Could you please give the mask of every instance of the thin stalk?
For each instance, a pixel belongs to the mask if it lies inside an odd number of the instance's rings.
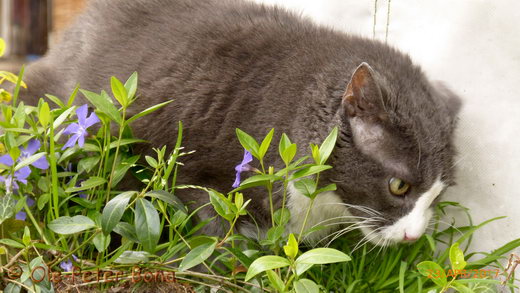
[[[270,211],[272,224],[273,228],[275,226],[274,215],[273,197],[272,190],[272,183],[271,181],[267,187],[268,191],[269,202],[270,206]]]
[[[122,137],[125,125],[126,108],[123,108],[122,119],[122,120],[119,131],[118,141],[117,141],[115,154],[113,162],[110,176],[107,188],[106,198],[106,202],[107,204],[110,198],[110,194],[113,177],[115,170],[117,159],[119,152],[120,144]]]
[[[217,245],[217,247],[219,247],[224,244],[224,243],[227,239],[232,233],[235,225],[239,217],[237,214],[231,224],[229,231],[227,232],[225,236]]]
[[[30,209],[27,204],[28,203],[24,203],[24,209],[27,215],[33,224],[33,225],[39,234],[47,245],[51,245],[51,244],[46,237],[38,223],[35,219]]]
[[[299,234],[298,237],[297,242],[300,243],[301,237],[303,233],[305,227],[308,219],[308,217],[312,208],[314,201],[314,199],[311,199],[310,203],[307,209],[305,216],[304,221]]]
[[[54,213],[55,219],[59,218],[59,202],[58,185],[57,166],[55,153],[54,132],[54,128],[53,126],[54,120],[51,114],[50,129],[50,139],[49,154],[51,173],[52,196],[52,200],[54,209]]]

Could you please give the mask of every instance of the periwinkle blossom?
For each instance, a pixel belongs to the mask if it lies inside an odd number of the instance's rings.
[[[23,147],[20,148],[20,154],[17,160],[19,162],[33,155],[40,149],[41,144],[37,139],[33,139],[28,142],[27,148]],[[33,166],[39,169],[45,170],[49,168],[49,164],[45,156],[43,156],[31,164]],[[0,157],[0,163],[10,167],[14,164],[12,157],[8,154],[7,154]]]
[[[242,162],[235,167],[236,174],[236,178],[234,183],[233,183],[232,187],[235,188],[239,187],[241,182],[241,173],[246,171],[250,171],[253,169],[248,163],[252,162],[253,158],[252,159],[252,155],[249,151],[245,150],[244,151],[244,156]]]
[[[15,219],[19,220],[24,221],[26,220],[26,216],[27,216],[25,212],[24,211],[20,211],[16,214]],[[27,200],[27,204],[30,208],[31,207],[35,204],[35,201],[30,197],[28,197]]]
[[[84,145],[85,137],[88,135],[87,128],[101,121],[93,111],[87,119],[88,110],[88,106],[86,105],[81,106],[76,110],[76,114],[78,119],[78,123],[72,123],[64,130],[63,135],[72,134],[67,142],[62,148],[62,150],[73,147],[77,144],[81,147],[85,146]]]
[[[15,172],[14,175],[0,176],[0,182],[2,182],[5,184],[5,188],[8,193],[16,192],[19,188],[18,182],[22,183],[27,184],[27,179],[31,172],[30,167],[26,166]]]
[[[18,181],[27,184],[27,179],[31,172],[30,166],[25,166],[20,169],[13,174],[15,175],[0,176],[0,182],[3,182],[5,184],[7,192],[13,192],[19,189]],[[28,142],[27,148],[23,147],[20,148],[20,154],[17,160],[19,162],[33,155],[40,148],[41,144],[37,139],[33,139]],[[33,166],[39,169],[45,170],[49,168],[49,164],[45,156],[43,156],[31,164]],[[8,154],[7,154],[0,157],[0,163],[9,167],[13,165],[14,161],[12,157]]]
[[[73,269],[73,265],[71,260],[69,258],[67,261],[63,261],[60,263],[60,267],[66,272],[71,272]],[[73,254],[72,253],[73,260],[77,262],[78,261],[77,257]]]

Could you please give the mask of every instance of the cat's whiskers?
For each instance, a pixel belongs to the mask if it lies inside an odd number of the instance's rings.
[[[359,216],[343,215],[345,216],[340,216],[326,219],[317,223],[313,226],[313,228],[327,222],[342,219],[357,219],[368,220],[373,219],[375,218],[371,218]],[[377,219],[381,219],[385,220],[383,218],[377,217]],[[355,221],[358,222],[360,221]]]
[[[367,234],[359,241],[353,249],[352,252],[356,251],[356,250],[364,245],[374,239],[378,236],[377,233],[381,230],[385,228],[383,227],[378,227]],[[369,236],[374,235],[371,237]]]
[[[328,235],[322,239],[316,244],[318,244],[327,239],[328,238],[332,237],[334,238],[325,245],[329,246],[334,240],[351,231],[365,227],[365,228],[369,228],[375,226],[375,224],[369,224],[371,220],[370,218],[366,219],[366,220],[349,225],[348,226],[344,228],[334,232]]]
[[[331,234],[323,239],[322,240],[322,241],[332,236],[334,237],[327,243],[327,247],[328,246],[336,239],[342,236],[347,233],[356,229],[361,229],[363,228],[372,229],[372,227],[377,227],[377,220],[369,218],[367,218],[367,219],[361,222],[351,225],[350,225],[343,229]],[[380,229],[382,227],[375,229],[376,230]]]
[[[322,205],[338,205],[345,206],[348,208],[350,208],[355,209],[368,214],[371,215],[377,216],[381,216],[382,214],[382,213],[372,208],[365,206],[348,204],[346,203],[326,203]]]

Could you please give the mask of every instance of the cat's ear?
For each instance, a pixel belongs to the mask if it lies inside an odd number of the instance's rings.
[[[344,108],[349,118],[358,117],[367,117],[381,114],[383,112],[382,97],[381,90],[376,80],[374,70],[367,63],[363,62],[356,69],[353,74],[344,94],[342,102]]]
[[[383,97],[381,89],[377,81],[376,72],[366,63],[362,63],[356,69],[348,85],[343,97],[342,104],[352,130],[355,145],[363,153],[381,161],[387,157],[387,153],[384,149],[385,144],[389,141],[389,135],[385,129],[384,125],[388,119],[383,102]]]

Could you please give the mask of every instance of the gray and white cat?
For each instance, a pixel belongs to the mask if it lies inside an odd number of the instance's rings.
[[[309,143],[320,143],[335,125],[340,129],[337,145],[329,161],[334,167],[320,176],[322,184],[337,183],[337,191],[320,194],[310,216],[309,227],[320,223],[331,224],[331,230],[323,230],[310,235],[308,241],[322,239],[345,222],[356,219],[367,240],[380,245],[415,240],[423,234],[432,214],[432,206],[445,188],[453,183],[453,150],[452,135],[460,103],[458,98],[445,88],[432,85],[409,57],[382,43],[322,27],[280,8],[264,6],[239,0],[93,0],[86,11],[62,37],[62,41],[42,59],[28,68],[25,81],[29,86],[22,99],[30,103],[45,93],[67,97],[78,82],[84,89],[97,92],[109,88],[110,75],[125,80],[134,70],[139,72],[139,97],[131,110],[133,114],[147,107],[171,99],[175,101],[134,126],[135,136],[149,140],[155,146],[167,145],[172,148],[176,139],[178,119],[185,124],[184,147],[197,152],[186,158],[177,181],[211,187],[221,191],[229,191],[234,180],[234,167],[241,160],[243,151],[235,136],[235,128],[239,128],[258,138],[274,127],[279,135],[284,131],[299,147],[302,156]],[[268,228],[270,219],[267,197],[263,188],[248,190],[245,195],[252,200],[249,210],[261,228]],[[308,200],[291,187],[288,205],[291,211],[290,232],[299,232]],[[183,190],[177,195],[187,202],[195,201],[198,206],[208,201],[207,194]],[[248,219],[238,225],[241,232],[253,236],[257,233]],[[221,223],[211,222],[206,233],[222,233]],[[136,147],[137,154],[150,152],[150,144]],[[273,151],[266,160],[282,165]],[[208,207],[200,216],[211,217],[212,211]],[[275,194],[279,206],[280,194]]]

